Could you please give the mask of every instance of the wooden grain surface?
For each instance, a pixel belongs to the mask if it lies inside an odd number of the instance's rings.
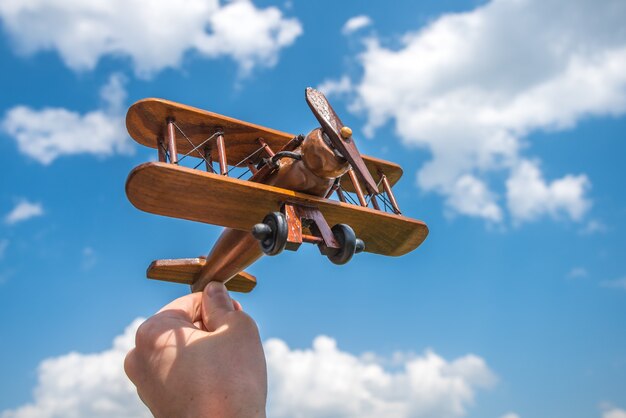
[[[219,129],[223,131],[226,148],[227,160],[229,165],[235,165],[259,147],[257,138],[262,137],[269,146],[276,152],[296,135],[275,130],[211,112],[162,99],[149,98],[138,101],[129,108],[126,117],[126,126],[131,137],[140,144],[152,148],[157,148],[157,141],[159,137],[163,138],[168,118],[172,118],[195,146],[200,144]],[[400,166],[394,163],[376,158],[362,155],[364,162],[377,183],[380,178],[379,171],[384,172],[393,186],[402,176],[402,170]],[[185,154],[193,148],[184,136],[176,130],[176,141],[179,154]],[[345,175],[343,187],[350,192],[354,190],[350,181]],[[214,145],[211,149],[211,156],[215,162],[219,156]],[[196,152],[191,156],[200,157]],[[240,166],[246,166],[245,162]]]
[[[147,277],[151,279],[167,281],[191,285],[196,279],[202,268],[207,261],[200,257],[196,258],[154,260],[147,269]],[[250,292],[256,285],[256,278],[248,273],[241,272],[225,283],[227,290],[245,293]]]
[[[351,226],[366,245],[365,251],[384,255],[399,256],[414,250],[423,242],[428,233],[428,228],[423,222],[403,216],[381,212],[376,210],[325,199],[280,188],[227,177],[166,163],[156,162],[149,162],[136,167],[129,175],[126,185],[126,193],[131,203],[139,209],[151,213],[212,224],[241,230],[250,231],[254,224],[260,222],[270,212],[279,210],[283,203],[288,202],[317,207],[331,226],[341,222]]]

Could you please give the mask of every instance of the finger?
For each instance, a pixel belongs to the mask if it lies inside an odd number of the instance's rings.
[[[223,283],[215,281],[209,282],[202,293],[202,316],[205,327],[209,332],[214,331],[222,325],[224,324],[226,314],[235,310],[232,299]]]
[[[202,298],[200,294],[196,293],[191,293],[175,300],[164,306],[157,314],[161,317],[173,318],[183,320],[191,324],[202,319],[202,315],[201,311],[202,307]],[[168,315],[163,315],[165,313]]]
[[[206,329],[202,320],[197,320],[199,321],[194,322],[194,326],[198,329],[204,331],[206,331]]]
[[[141,324],[138,329],[136,334],[135,341],[137,347],[145,347],[153,344],[164,334],[175,329],[188,328],[197,329],[192,323],[201,320],[202,298],[199,294],[194,293],[182,297],[175,300],[165,306],[154,315]]]
[[[236,311],[243,311],[242,305],[236,300],[233,299],[232,302],[233,302],[233,306]]]

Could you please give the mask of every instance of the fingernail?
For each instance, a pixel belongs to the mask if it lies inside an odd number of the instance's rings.
[[[226,296],[227,298],[231,298],[230,297],[225,286],[222,282],[216,281],[212,281],[207,284],[207,292],[208,296],[212,298]]]

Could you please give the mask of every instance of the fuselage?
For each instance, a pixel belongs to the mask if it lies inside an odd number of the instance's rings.
[[[277,169],[270,175],[262,180],[262,183],[317,196],[325,196],[331,188],[336,178],[342,176],[349,168],[348,162],[329,147],[323,136],[321,129],[315,129],[307,135],[300,146],[293,151],[301,155],[301,159],[284,158],[279,160]],[[207,257],[205,265],[197,279],[192,286],[192,291],[200,291],[211,281],[218,281],[225,282],[246,268],[260,258],[263,254],[258,242],[251,232],[225,228]],[[254,201],[249,203],[254,206]]]

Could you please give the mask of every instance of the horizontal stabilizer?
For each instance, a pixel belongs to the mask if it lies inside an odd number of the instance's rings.
[[[147,270],[147,277],[151,279],[167,281],[191,285],[196,279],[202,268],[207,261],[203,258],[168,259],[156,260],[151,263]],[[245,272],[241,272],[225,283],[226,288],[231,291],[246,293],[250,292],[256,285],[256,278]]]

